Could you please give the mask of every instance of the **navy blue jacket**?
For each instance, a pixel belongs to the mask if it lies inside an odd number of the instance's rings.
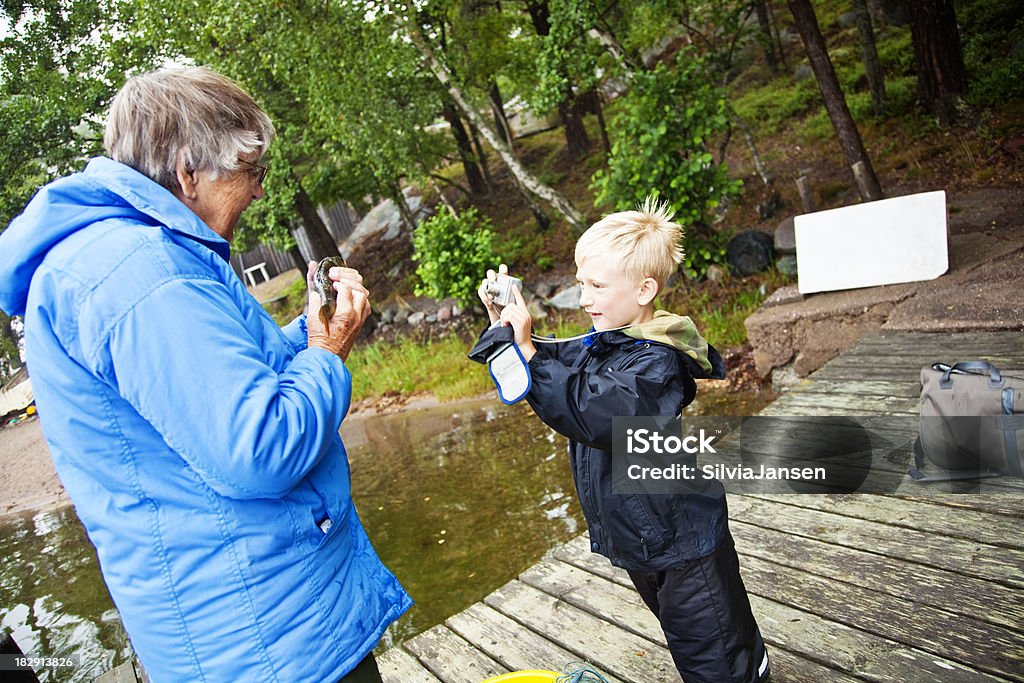
[[[675,416],[695,398],[695,378],[724,378],[724,365],[718,352],[708,345],[703,365],[671,345],[631,337],[619,331],[603,331],[582,340],[537,345],[538,352],[529,362],[532,384],[527,400],[542,421],[569,440],[569,453],[579,499],[589,528],[592,550],[606,556],[614,565],[633,571],[661,571],[711,553],[726,535],[727,513],[724,486],[713,480],[703,493],[672,495],[612,494],[612,418],[618,416]]]

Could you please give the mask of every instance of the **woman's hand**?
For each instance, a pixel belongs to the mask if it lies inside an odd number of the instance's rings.
[[[501,326],[510,325],[513,329],[515,342],[527,363],[537,351],[531,339],[532,325],[532,317],[526,305],[525,299],[518,288],[512,287],[515,302],[504,307],[500,314]]]
[[[308,303],[307,316],[308,346],[322,348],[346,360],[348,355],[363,324],[371,311],[368,292],[362,284],[363,279],[357,270],[351,268],[333,267],[328,272],[336,298],[334,312],[324,325],[318,314],[322,306],[321,296],[313,289],[313,280],[318,262],[311,261],[307,270]]]

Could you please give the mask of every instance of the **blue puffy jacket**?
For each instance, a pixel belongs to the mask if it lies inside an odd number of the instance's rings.
[[[42,425],[56,468],[97,551],[104,578],[142,663],[154,681],[335,681],[347,673],[375,646],[387,626],[411,606],[411,599],[374,553],[351,500],[348,462],[338,429],[350,403],[351,376],[338,356],[306,345],[303,318],[281,329],[249,294],[228,263],[229,245],[168,191],[125,165],[97,157],[83,171],[48,184],[0,237],[0,309],[25,318],[25,347]]]

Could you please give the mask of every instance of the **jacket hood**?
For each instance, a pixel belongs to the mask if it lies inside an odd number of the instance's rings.
[[[151,225],[161,225],[166,229],[203,243],[227,261],[230,254],[230,246],[168,190],[132,168],[105,157],[97,157],[89,161],[84,171],[61,178],[43,187],[31,200],[22,214],[13,220],[0,237],[0,309],[10,315],[24,315],[31,278],[50,250],[70,235],[97,222],[113,218],[132,220]]]
[[[692,320],[686,316],[682,316],[666,311],[656,311],[652,320],[626,328],[623,333],[632,338],[657,342],[672,347],[695,363],[703,373],[693,375],[698,378],[721,379],[725,377],[724,362],[718,352],[701,336]]]

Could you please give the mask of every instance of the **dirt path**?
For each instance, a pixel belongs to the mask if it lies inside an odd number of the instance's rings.
[[[0,430],[0,516],[31,510],[37,510],[61,506],[71,503],[54,469],[38,418],[33,418]]]

